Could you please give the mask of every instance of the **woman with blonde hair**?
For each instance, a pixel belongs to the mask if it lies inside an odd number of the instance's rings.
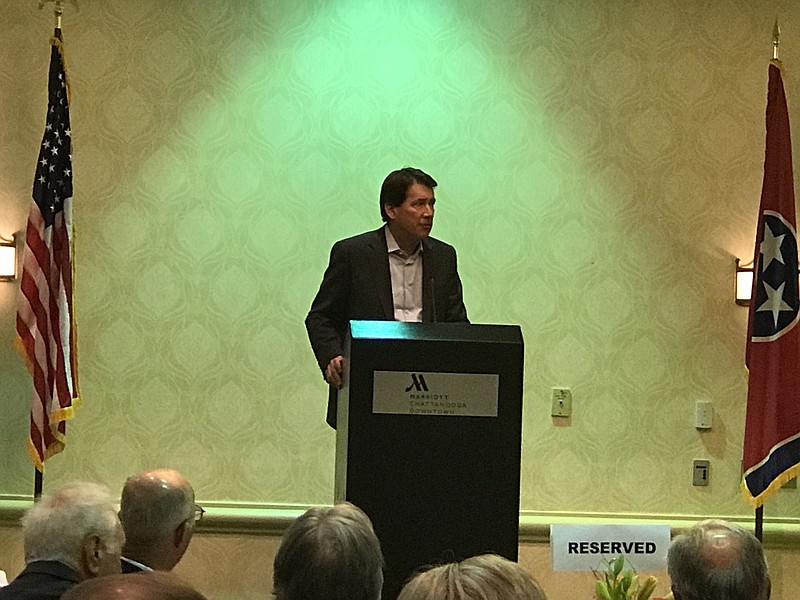
[[[466,559],[460,562],[441,565],[418,573],[409,580],[399,594],[398,600],[546,600],[546,596],[537,582],[523,569],[516,563],[495,554],[484,554]]]

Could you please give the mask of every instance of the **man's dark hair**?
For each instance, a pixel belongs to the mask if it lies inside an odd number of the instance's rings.
[[[436,187],[437,183],[431,176],[419,169],[407,167],[391,172],[385,179],[381,187],[380,196],[380,209],[382,218],[384,222],[390,221],[385,209],[385,205],[396,207],[401,205],[405,200],[409,188],[416,183],[424,185],[432,189]]]

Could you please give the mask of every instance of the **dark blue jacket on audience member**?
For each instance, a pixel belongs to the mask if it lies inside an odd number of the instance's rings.
[[[80,582],[79,573],[64,563],[53,561],[33,561],[27,565],[23,571],[7,586],[0,588],[0,600],[57,600],[70,588]]]

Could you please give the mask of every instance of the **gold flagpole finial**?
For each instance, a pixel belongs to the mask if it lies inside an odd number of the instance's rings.
[[[39,0],[39,9],[42,9],[48,3],[52,2],[54,6],[53,10],[55,18],[55,29],[61,29],[61,19],[63,12],[63,5],[65,0]],[[77,0],[70,0],[70,1],[78,10]]]
[[[772,37],[773,49],[773,60],[779,60],[780,29],[777,18],[776,18],[773,29]]]

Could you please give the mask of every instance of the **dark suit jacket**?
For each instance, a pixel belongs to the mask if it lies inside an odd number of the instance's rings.
[[[329,264],[305,322],[309,338],[319,366],[323,373],[331,359],[343,353],[343,343],[350,320],[394,320],[394,312],[386,238],[384,228],[336,242],[331,250]],[[461,282],[457,270],[456,252],[452,246],[428,236],[422,240],[423,280],[423,301],[422,320],[428,322],[468,322],[466,310],[463,302]],[[336,425],[336,389],[330,388],[327,421],[334,429]]]
[[[26,565],[25,569],[7,586],[0,588],[0,600],[57,600],[70,588],[80,582],[80,578],[78,572],[63,563],[55,561],[34,561]]]

